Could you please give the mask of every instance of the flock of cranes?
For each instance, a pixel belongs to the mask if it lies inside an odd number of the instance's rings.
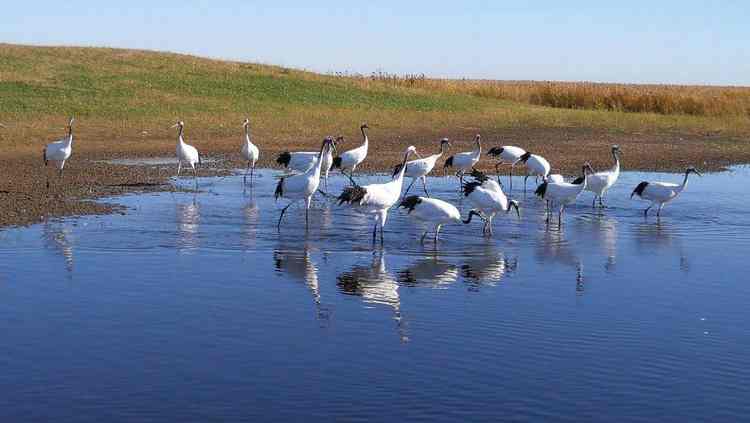
[[[279,229],[284,215],[292,204],[304,201],[306,225],[309,225],[309,210],[313,196],[318,191],[328,196],[327,185],[330,170],[338,169],[351,183],[337,197],[339,205],[346,204],[360,212],[372,216],[374,221],[372,239],[376,241],[379,229],[381,244],[389,210],[397,205],[405,209],[409,215],[433,225],[435,243],[443,225],[451,223],[470,223],[474,215],[484,221],[483,234],[492,236],[493,217],[502,212],[506,214],[514,209],[520,219],[520,204],[506,195],[499,175],[501,166],[510,166],[509,177],[511,192],[513,170],[518,166],[525,166],[524,191],[529,177],[534,176],[538,184],[534,193],[547,202],[547,224],[554,210],[558,211],[558,228],[561,224],[565,207],[575,202],[583,190],[594,193],[593,207],[604,207],[603,198],[619,178],[621,149],[613,145],[611,151],[614,164],[610,169],[595,172],[587,162],[582,166],[581,176],[569,182],[560,174],[550,174],[551,165],[545,158],[516,146],[503,146],[491,148],[486,154],[496,160],[497,181],[474,168],[481,159],[482,141],[480,134],[475,135],[473,150],[450,155],[444,162],[443,170],[454,172],[458,178],[461,195],[469,201],[473,207],[464,220],[457,208],[448,202],[430,197],[426,178],[452,145],[447,138],[441,138],[438,153],[422,158],[413,145],[404,150],[402,162],[394,167],[391,181],[360,186],[354,179],[354,171],[367,158],[369,145],[367,124],[361,124],[360,129],[363,140],[360,146],[337,155],[336,141],[342,142],[343,137],[325,137],[318,152],[282,152],[275,160],[286,169],[286,173],[280,177],[275,190],[275,198],[289,201],[281,211],[277,225]],[[644,217],[656,205],[658,217],[664,205],[674,200],[686,188],[690,173],[701,175],[694,167],[686,170],[681,184],[643,181],[632,191],[631,198],[636,196],[651,203],[644,211]],[[70,117],[66,136],[47,145],[43,151],[44,164],[55,163],[61,178],[66,161],[72,156],[74,119]],[[176,152],[178,162],[177,177],[184,164],[191,168],[197,185],[197,168],[201,163],[201,156],[195,147],[186,143],[183,137],[185,123],[179,120],[171,128],[178,128]],[[260,149],[252,141],[249,118],[243,121],[244,136],[240,152],[247,165],[243,180],[247,184],[248,174],[252,186],[255,168],[260,156]],[[421,180],[425,196],[406,196],[416,180]],[[411,182],[402,194],[404,177],[411,177]],[[323,178],[325,191],[319,188]],[[464,182],[467,176],[473,179],[469,182]],[[426,231],[421,240],[428,236]]]

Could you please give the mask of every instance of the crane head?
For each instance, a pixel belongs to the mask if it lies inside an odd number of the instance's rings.
[[[249,118],[245,118],[245,120],[243,122],[243,127],[245,127],[249,125],[250,123]]]
[[[696,168],[691,166],[686,169],[686,175],[691,173],[695,173],[697,175],[702,177],[702,175]]]
[[[363,122],[360,127],[360,129],[369,129],[369,125],[368,127],[367,123]]]
[[[184,127],[184,122],[182,121],[177,121],[174,125],[169,128],[181,127]]]
[[[445,137],[441,139],[441,146],[451,147],[451,144],[448,138],[446,137]]]

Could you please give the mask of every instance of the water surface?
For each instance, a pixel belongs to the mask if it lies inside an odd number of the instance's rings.
[[[4,339],[0,362],[0,421],[280,421],[284,420],[455,421],[471,417],[475,421],[629,421],[742,420],[750,411],[750,332],[747,322],[750,222],[745,184],[750,172],[746,167],[693,179],[681,197],[664,209],[661,219],[641,216],[646,204],[628,198],[631,190],[641,179],[681,181],[681,175],[625,173],[606,200],[610,208],[593,212],[589,193],[568,209],[561,231],[545,225],[541,201],[521,192],[522,180],[514,181],[514,197],[521,202],[522,220],[512,215],[496,218],[494,238],[481,237],[481,223],[445,227],[439,245],[418,243],[423,226],[400,211],[391,211],[382,248],[370,243],[371,221],[319,196],[311,213],[311,228],[305,232],[303,209],[291,207],[279,234],[274,226],[284,202],[273,202],[274,171],[262,171],[253,189],[243,189],[241,176],[199,179],[199,193],[178,192],[126,196],[115,200],[129,207],[129,214],[52,220],[32,227],[0,231],[0,331]],[[429,181],[432,195],[457,203],[465,215],[469,204],[460,201],[456,179],[434,178]],[[329,189],[339,193],[345,179],[334,175]],[[188,177],[178,182],[189,189],[193,182]],[[384,180],[385,176],[370,176],[361,180]]]

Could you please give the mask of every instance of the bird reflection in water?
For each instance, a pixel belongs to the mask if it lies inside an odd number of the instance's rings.
[[[43,227],[42,235],[48,247],[59,252],[63,257],[65,262],[65,266],[69,276],[72,275],[74,264],[74,240],[72,226],[66,222],[58,221],[46,221]]]
[[[518,265],[518,261],[517,257],[510,258],[506,256],[504,252],[496,249],[493,245],[488,244],[484,251],[479,251],[463,264],[460,269],[461,275],[471,291],[477,292],[483,286],[494,286],[501,282],[503,278],[517,270]]]
[[[373,253],[373,258],[371,263],[367,265],[358,265],[353,267],[348,271],[341,274],[337,277],[337,285],[342,293],[362,297],[363,302],[367,304],[384,305],[392,308],[397,331],[401,342],[405,343],[409,341],[409,337],[406,325],[401,312],[400,304],[399,285],[397,279],[387,270],[385,258],[386,254],[384,250],[380,250]]]
[[[616,270],[617,256],[617,252],[618,230],[617,232],[618,221],[614,218],[606,215],[603,211],[599,212],[585,218],[577,219],[577,226],[576,237],[586,236],[590,238],[592,245],[598,246],[606,256],[604,266],[605,272],[612,273]]]
[[[196,249],[199,244],[198,233],[200,222],[200,208],[194,196],[192,202],[185,204],[178,203],[176,206],[177,232],[177,247],[180,252],[185,252]]]
[[[582,261],[576,251],[564,237],[564,232],[554,230],[546,229],[542,238],[538,240],[535,251],[537,259],[543,263],[556,263],[571,267],[576,270],[576,292],[581,295],[584,291],[585,285],[583,272],[584,266]]]
[[[285,248],[281,246],[274,250],[273,256],[276,270],[287,275],[296,280],[304,281],[311,294],[314,304],[316,312],[316,317],[322,322],[327,324],[330,319],[330,310],[321,303],[321,299],[318,272],[318,268],[312,260],[310,250],[307,243],[301,251],[296,247]]]
[[[434,288],[442,288],[453,283],[457,280],[460,271],[456,265],[441,260],[438,254],[434,253],[427,257],[418,260],[408,267],[402,270],[397,273],[397,279],[400,284],[413,287],[422,286],[428,286]]]
[[[638,247],[638,251],[644,254],[653,254],[655,250],[667,250],[674,249],[679,259],[679,268],[686,273],[690,271],[690,261],[682,245],[677,227],[673,225],[656,220],[654,223],[644,222],[636,225],[634,232],[635,242]]]
[[[242,209],[243,222],[242,231],[242,239],[245,245],[249,247],[254,245],[257,235],[258,224],[260,220],[260,214],[258,205],[254,194],[252,188],[249,191],[249,197]]]

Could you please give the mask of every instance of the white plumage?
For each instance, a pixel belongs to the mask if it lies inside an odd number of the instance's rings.
[[[370,128],[368,126],[365,122],[360,128],[363,139],[363,144],[355,149],[349,150],[336,157],[333,162],[333,167],[340,169],[342,173],[349,172],[348,176],[350,180],[354,184],[352,177],[353,173],[357,166],[363,162],[367,156],[368,152],[369,143],[367,134],[365,130]]]
[[[644,200],[652,202],[643,212],[646,217],[648,212],[653,206],[658,205],[657,216],[659,216],[664,205],[672,201],[686,188],[688,180],[689,174],[692,173],[702,176],[695,168],[691,167],[686,169],[684,178],[682,184],[678,184],[661,182],[651,182],[643,181],[637,186],[631,194],[631,199],[635,194]]]
[[[551,166],[547,160],[541,156],[527,152],[521,156],[519,162],[525,163],[527,168],[526,175],[524,179],[524,191],[526,191],[526,186],[528,177],[534,175],[538,180],[538,177],[545,179],[551,170]]]
[[[451,204],[442,200],[417,196],[410,196],[403,199],[399,206],[405,208],[410,216],[417,218],[419,220],[433,224],[435,234],[434,241],[437,243],[439,235],[442,225],[450,223],[470,223],[471,219],[473,215],[480,215],[472,209],[466,221],[462,220],[459,210]],[[423,243],[428,231],[425,231],[420,241]]]
[[[43,151],[43,157],[45,166],[47,166],[49,161],[55,162],[60,176],[62,176],[64,167],[66,162],[72,155],[73,132],[73,125],[74,119],[72,116],[69,121],[67,135],[61,139],[47,144]],[[49,187],[49,181],[47,181],[47,187]]]
[[[252,143],[249,130],[250,121],[246,118],[243,123],[244,133],[244,141],[242,145],[241,152],[242,157],[247,161],[247,169],[244,176],[243,182],[246,183],[247,175],[250,171],[251,183],[252,186],[255,165],[260,155],[259,149],[256,145]]]
[[[476,180],[464,185],[463,190],[464,196],[470,201],[474,208],[479,210],[484,221],[483,234],[493,235],[492,222],[496,214],[500,212],[508,212],[514,207],[520,219],[520,212],[518,202],[507,198],[499,184],[482,173],[476,170],[472,174]]]
[[[457,177],[459,177],[461,186],[463,186],[463,178],[465,173],[473,168],[478,162],[481,156],[481,137],[479,133],[475,137],[475,147],[473,151],[458,153],[449,157],[444,164],[444,169],[451,168],[455,169]]]
[[[320,152],[311,152],[307,151],[299,152],[289,152],[287,151],[282,153],[277,157],[276,162],[289,170],[296,172],[304,173],[315,165]],[[333,142],[330,147],[323,156],[323,160],[321,166],[321,177],[323,178],[326,190],[329,172],[333,164],[333,156],[336,151],[336,142]],[[343,138],[338,136],[337,141]]]
[[[590,166],[587,164],[582,167],[583,173],[583,178],[570,183],[566,182],[559,182],[545,181],[536,188],[535,194],[548,201],[549,207],[546,220],[549,224],[551,208],[558,207],[558,226],[560,226],[562,214],[566,206],[575,202],[580,193],[585,190],[589,176],[592,171]]]
[[[563,175],[559,174],[549,174],[546,178],[547,183],[548,182],[555,183],[560,183],[565,182],[565,179]]]
[[[379,227],[381,243],[383,242],[383,228],[386,222],[388,210],[397,202],[401,194],[405,169],[405,164],[412,153],[416,153],[416,148],[410,145],[405,152],[402,162],[402,168],[396,177],[392,180],[386,183],[376,184],[372,184],[361,186],[356,185],[345,188],[341,195],[338,197],[339,205],[346,203],[352,206],[357,210],[363,213],[369,214],[373,214],[375,218],[375,224],[373,230],[373,242],[375,242],[376,232]]]
[[[594,197],[592,205],[593,208],[598,197],[599,201],[599,205],[603,207],[602,198],[606,193],[616,182],[619,177],[620,171],[620,161],[619,156],[621,153],[618,145],[614,145],[611,150],[613,158],[615,162],[612,168],[606,171],[597,172],[589,176],[587,183],[586,190],[594,193]]]
[[[321,167],[322,160],[316,160],[315,165],[303,173],[285,176],[280,179],[275,190],[275,199],[283,198],[290,200],[290,203],[282,209],[277,226],[279,230],[284,215],[287,209],[297,201],[304,200],[305,204],[305,211],[306,229],[309,223],[309,212],[312,196],[318,189],[320,181]],[[332,137],[326,137],[322,144],[320,154],[322,157],[330,149],[333,142]]]
[[[450,146],[449,138],[443,138],[440,143],[440,149],[439,153],[420,159],[408,161],[406,164],[406,168],[404,176],[412,178],[412,181],[407,188],[403,195],[406,196],[410,189],[417,179],[421,179],[425,193],[428,197],[430,196],[426,186],[426,177],[433,169],[438,159],[444,154],[446,147]],[[392,176],[395,177],[401,169],[401,164],[394,167]]]
[[[179,121],[171,128],[178,127],[178,137],[176,150],[176,154],[178,161],[177,178],[179,176],[183,162],[187,163],[192,169],[194,174],[194,178],[197,185],[197,175],[196,164],[200,164],[200,157],[197,149],[191,145],[185,143],[183,138],[184,126],[184,121]]]
[[[488,151],[488,155],[492,156],[498,159],[495,168],[499,176],[499,166],[506,164],[510,164],[511,166],[509,173],[509,181],[510,191],[512,191],[512,176],[514,167],[521,158],[527,152],[523,149],[516,146],[503,146],[499,147],[494,147]]]

